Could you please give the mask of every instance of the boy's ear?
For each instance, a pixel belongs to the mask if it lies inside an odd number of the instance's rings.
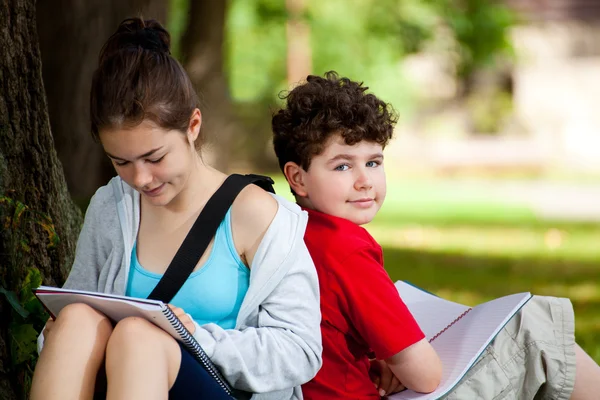
[[[291,188],[298,196],[303,197],[307,197],[307,192],[304,185],[304,171],[299,165],[294,162],[289,162],[285,163],[283,170],[285,176]]]

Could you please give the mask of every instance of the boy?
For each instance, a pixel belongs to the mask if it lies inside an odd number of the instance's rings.
[[[309,76],[306,82],[287,94],[285,107],[273,116],[274,147],[281,168],[297,201],[310,214],[305,239],[320,279],[323,347],[323,366],[315,378],[302,387],[305,399],[374,399],[406,388],[423,392],[434,391],[441,379],[442,367],[439,359],[402,301],[383,267],[381,248],[361,225],[371,222],[384,201],[386,190],[382,151],[390,139],[397,119],[391,108],[358,83],[329,72],[325,77]],[[483,398],[557,398],[586,399],[597,398],[600,388],[600,368],[574,343],[574,317],[569,300],[536,296],[501,332],[461,383],[447,397],[458,399]]]

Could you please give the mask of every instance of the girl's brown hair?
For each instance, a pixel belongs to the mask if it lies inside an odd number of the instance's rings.
[[[125,129],[134,127],[147,119],[164,129],[187,132],[191,115],[198,106],[198,97],[189,78],[181,65],[170,53],[170,36],[166,29],[157,21],[138,18],[130,18],[122,21],[117,30],[105,43],[100,53],[98,68],[93,75],[90,99],[91,132],[94,139],[99,140],[99,134],[101,130]],[[196,140],[196,147],[201,146],[202,140]]]

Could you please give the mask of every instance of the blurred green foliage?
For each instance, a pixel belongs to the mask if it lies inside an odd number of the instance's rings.
[[[478,68],[492,65],[499,57],[512,55],[512,48],[508,34],[508,29],[517,22],[515,14],[502,2],[491,0],[441,0],[437,3],[441,5],[440,10],[444,19],[448,24],[458,44],[459,59],[458,64],[458,75],[463,78],[467,78]]]
[[[180,59],[180,39],[183,34],[188,22],[188,16],[189,0],[169,0],[168,20],[166,21],[166,25],[171,35],[171,51],[174,56]]]
[[[466,79],[478,68],[490,65],[498,58],[512,53],[507,31],[515,21],[514,14],[502,3],[492,0],[359,0],[350,3],[344,0],[304,0],[305,9],[301,19],[310,27],[313,73],[322,74],[329,70],[335,70],[344,76],[367,82],[371,89],[404,113],[409,112],[414,103],[415,87],[402,76],[400,62],[405,56],[422,50],[428,46],[444,52],[455,62],[458,79]],[[277,102],[277,93],[288,88],[286,80],[286,23],[288,16],[285,0],[229,0],[225,26],[226,34],[226,71],[234,101],[244,103],[260,103]],[[178,55],[178,38],[186,27],[188,0],[172,0],[168,24],[174,39],[173,50]],[[443,43],[432,47],[432,40]]]
[[[10,359],[10,363],[4,366],[6,372],[10,373],[12,378],[17,380],[22,391],[18,394],[19,398],[26,398],[30,387],[34,369],[37,361],[37,335],[44,325],[48,317],[45,311],[33,293],[33,289],[37,288],[43,281],[39,270],[33,266],[32,253],[35,247],[30,234],[33,229],[42,229],[47,235],[46,245],[48,249],[54,249],[61,243],[50,215],[37,211],[14,197],[14,191],[10,190],[6,194],[0,193],[0,240],[4,240],[7,244],[8,252],[4,254],[0,266],[0,296],[4,296],[10,307],[3,310],[8,333],[8,340]]]
[[[278,91],[285,88],[286,70],[286,32],[285,25],[287,18],[287,13],[284,1],[268,0],[231,0],[226,23],[226,38],[227,56],[226,65],[232,96],[238,102],[261,102],[265,99],[274,99]]]

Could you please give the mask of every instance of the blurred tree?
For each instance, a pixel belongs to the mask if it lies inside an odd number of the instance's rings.
[[[94,143],[90,135],[89,108],[89,96],[92,74],[97,65],[98,56],[102,45],[124,18],[140,15],[148,19],[153,18],[165,23],[167,9],[167,0],[88,0],[84,1],[72,0],[37,0],[37,20],[42,58],[42,72],[47,96],[51,127],[57,152],[64,169],[67,185],[72,196],[79,203],[85,203],[100,185],[104,185],[115,172],[100,146]]]
[[[452,32],[456,43],[457,59],[457,75],[463,85],[462,94],[468,94],[471,90],[474,83],[475,72],[483,68],[492,66],[502,58],[512,57],[513,51],[509,36],[509,30],[516,22],[516,15],[505,3],[494,0],[446,0],[436,2],[441,16]]]
[[[224,59],[223,52],[225,17],[227,5],[226,1],[195,0],[190,2],[186,23],[186,28],[179,44],[180,58],[200,96],[203,115],[203,125],[202,129],[206,139],[214,141],[215,145],[211,153],[211,164],[222,171],[227,171],[230,162],[232,141],[234,137],[241,135],[241,128],[232,107],[232,103],[228,83],[224,69]]]
[[[276,100],[277,92],[287,86],[287,60],[286,56],[287,50],[286,25],[288,18],[285,1],[277,0],[232,0],[227,16],[226,25],[226,64],[232,95],[236,102],[247,103],[256,103]],[[301,16],[306,19],[306,12]]]
[[[191,74],[202,76],[194,79],[205,100],[206,122],[213,134],[222,136],[218,150],[222,161],[234,154],[260,168],[274,167],[273,160],[266,156],[270,147],[270,111],[278,101],[277,94],[308,73],[322,74],[329,70],[336,70],[342,75],[367,82],[372,90],[399,109],[404,118],[418,105],[418,88],[403,75],[401,63],[406,56],[423,51],[442,53],[454,66],[456,77],[466,89],[477,71],[511,52],[508,31],[515,18],[506,6],[494,0],[356,0],[350,4],[345,0],[230,0],[224,3],[206,5],[207,1],[192,2],[194,7],[187,20],[187,54],[182,54],[183,60],[195,58],[199,67],[186,62]],[[189,1],[171,0],[176,12],[185,15]],[[298,41],[304,43],[308,39],[309,47],[297,52],[293,49]],[[290,33],[289,25],[302,26],[301,35]],[[306,53],[298,62],[294,56],[301,53]],[[294,70],[305,71],[289,77]],[[179,29],[180,21],[170,27]],[[188,49],[195,40],[193,50]]]
[[[312,63],[310,37],[310,28],[304,17],[306,10],[306,0],[286,0],[286,5],[288,16],[286,26],[287,54],[287,82],[289,86],[305,79],[308,75],[312,73]]]
[[[41,73],[41,61],[35,22],[35,0],[4,0],[0,5],[0,41],[3,50],[0,54],[0,224],[0,291],[4,295],[0,297],[0,398],[6,400],[26,398],[27,379],[29,371],[21,365],[15,365],[15,340],[20,338],[13,329],[14,300],[22,287],[25,278],[34,266],[41,271],[46,284],[62,284],[72,263],[76,241],[82,220],[80,211],[72,202],[67,189],[62,169],[56,153],[50,127]],[[28,346],[35,342],[35,331],[33,337],[29,337]]]
[[[286,65],[286,51],[290,41],[286,41],[286,23],[291,20],[297,23],[305,24],[310,32],[310,73],[320,74],[333,69],[343,75],[369,82],[371,87],[397,105],[404,95],[400,89],[407,88],[398,67],[403,56],[418,51],[432,35],[439,20],[439,13],[436,8],[422,1],[374,0],[357,0],[350,5],[344,0],[330,0],[325,2],[316,0],[305,0],[301,1],[302,13],[294,12],[294,8],[280,1],[264,0],[233,0],[227,21],[228,68],[231,79],[231,90],[236,101],[255,101],[268,98],[274,101],[278,92],[288,86],[286,70],[299,67]]]

